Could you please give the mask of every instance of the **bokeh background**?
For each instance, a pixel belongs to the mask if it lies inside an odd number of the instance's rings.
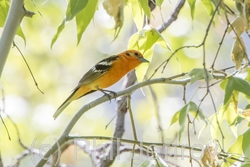
[[[15,36],[15,42],[27,60],[40,88],[45,94],[39,92],[20,54],[16,48],[12,48],[4,68],[0,85],[4,93],[0,95],[1,99],[0,105],[4,112],[10,116],[18,128],[22,142],[28,147],[40,148],[53,144],[63,131],[74,114],[84,105],[103,95],[98,92],[84,97],[70,104],[57,120],[53,120],[52,115],[71,92],[85,72],[101,59],[120,52],[126,50],[130,36],[136,32],[130,6],[125,6],[125,22],[117,39],[112,43],[114,32],[114,21],[103,8],[101,1],[93,19],[83,35],[81,42],[77,46],[76,26],[74,21],[69,22],[52,48],[50,48],[52,38],[64,17],[67,5],[64,0],[43,1],[37,0],[35,1],[25,1],[25,8],[37,13],[31,18],[24,18],[21,25],[26,38],[26,43],[19,37]],[[186,3],[177,20],[166,30],[162,34],[173,50],[185,45],[200,44],[204,37],[210,17],[202,3],[197,1],[194,21],[190,15],[190,6]],[[132,96],[132,107],[137,133],[139,140],[150,142],[160,142],[159,133],[152,96],[146,86],[142,89],[145,95],[138,89]],[[183,87],[176,85],[157,84],[151,86],[157,96],[160,115],[162,122],[165,139],[177,143],[176,139],[179,126],[176,124],[170,127],[171,117],[184,105],[183,98]],[[113,136],[115,121],[111,122],[107,129],[104,128],[116,114],[116,101],[112,100],[95,107],[82,116],[70,134],[86,135]],[[162,74],[159,70],[154,77],[168,77],[202,67],[202,48],[192,48],[183,50],[177,53],[177,58],[172,59]],[[2,114],[11,136],[11,142],[8,138],[2,123],[1,127],[1,155],[6,166],[15,163],[15,158],[22,153],[23,149],[18,143],[17,133],[13,124]],[[210,67],[226,27],[226,22],[223,16],[217,15],[210,30],[206,44],[206,66]],[[226,34],[226,36],[215,65],[216,70],[234,65],[230,58],[234,34]],[[62,154],[61,162],[75,166],[91,166],[91,161],[86,154],[78,150],[75,158],[75,148],[71,147]],[[157,8],[152,15],[152,26],[156,28],[162,25],[169,17],[176,5],[176,1],[164,1],[161,9]],[[158,66],[171,55],[171,51],[155,45],[154,54],[147,72],[147,76],[151,75]],[[211,141],[209,128],[205,129],[198,139],[198,134],[204,123],[198,120],[190,132],[192,144],[198,144],[203,145]],[[192,100],[198,104],[200,99],[205,95],[206,89],[196,89],[200,86],[204,86],[205,82],[197,82],[191,85],[187,85],[186,101]],[[217,83],[211,90],[217,107],[223,102],[224,93]],[[114,162],[113,166],[129,166],[131,153],[124,153]],[[206,98],[201,107],[207,117],[214,113],[210,99]],[[124,138],[133,139],[133,134],[129,117],[127,114]],[[21,162],[21,166],[35,166],[29,155]],[[174,162],[182,165],[188,162],[189,158],[168,158]],[[123,79],[109,89],[115,91],[121,90]],[[185,131],[180,144],[187,145],[187,132]],[[250,44],[250,39],[244,33],[243,38],[248,47]],[[234,1],[230,0],[226,2],[235,12]],[[135,165],[139,165],[144,159],[135,159]],[[245,107],[247,102],[242,100],[239,105]],[[235,20],[235,16],[230,16],[231,20]],[[106,141],[97,141],[98,145]],[[50,147],[44,147],[44,151]],[[176,152],[181,154],[180,150]]]

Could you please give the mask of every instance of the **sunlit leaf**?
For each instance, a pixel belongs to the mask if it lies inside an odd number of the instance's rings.
[[[155,166],[156,163],[155,163],[154,159],[150,158],[148,158],[143,162],[141,162],[143,163],[138,166],[141,167],[151,167]]]
[[[204,77],[206,81],[208,78],[208,82],[209,81],[213,78],[211,74],[206,70],[206,71],[202,68],[194,68],[193,70],[189,72],[189,75],[191,78],[190,84],[192,84],[198,80],[204,79]]]
[[[224,106],[219,107],[218,111],[218,115],[217,115],[220,120],[226,120],[228,123],[229,124],[231,125],[235,120],[235,119],[238,115],[237,113],[237,109],[235,109],[234,105],[229,105],[229,106],[226,111],[224,108]]]
[[[198,135],[198,138],[200,138],[203,131],[207,126],[208,124],[208,121],[210,122],[212,122],[213,118],[214,120],[215,114],[213,114],[207,119],[209,120],[207,121],[206,122],[206,123],[201,129]]]
[[[147,26],[145,28],[131,36],[130,41],[129,39],[128,49],[132,49],[140,51],[144,56],[147,60],[151,61],[153,54],[153,46],[156,44],[158,44],[167,49],[171,49],[170,48],[164,39],[159,32],[155,29]],[[138,82],[141,82],[143,79],[146,71],[149,64],[145,63],[142,64],[136,68],[136,71]]]
[[[180,111],[179,111],[175,113],[171,120],[170,126],[175,123],[179,120]]]
[[[181,139],[181,137],[184,130],[187,125],[187,116],[189,109],[190,111],[190,106],[189,104],[191,103],[189,103],[183,107],[180,111],[179,117],[179,121],[180,129],[178,135],[179,133],[179,142]]]
[[[240,36],[241,36],[242,33],[246,31],[247,22],[245,17],[244,16],[240,16],[236,18],[231,25],[233,25],[229,27],[227,32],[230,33],[233,29],[234,29],[239,37]],[[232,26],[233,28],[232,30]]]
[[[238,137],[234,144],[229,148],[228,152],[230,153],[239,154],[239,155],[242,154],[243,149],[242,151],[242,149],[243,135],[242,135],[238,136]]]
[[[191,15],[192,21],[194,19],[195,7],[196,0],[188,0],[188,3],[190,7]]]
[[[114,37],[113,41],[117,38],[123,25],[124,19],[124,0],[104,0],[103,5],[104,8],[109,15],[114,18],[115,22],[115,30]]]
[[[165,40],[161,35],[156,29],[149,26],[146,26],[140,31],[131,36],[130,40],[129,41],[128,48],[138,50],[144,53],[148,50],[152,48],[155,44],[158,44],[163,47],[167,49],[171,50],[169,46]]]
[[[203,115],[202,111],[195,103],[191,101],[178,111],[176,112],[179,112],[179,115],[177,115],[176,114],[175,119],[178,117],[179,118],[178,121],[180,126],[179,135],[179,141],[180,141],[182,133],[183,132],[185,128],[187,123],[186,124],[187,120],[187,116],[188,112],[195,112],[191,115],[197,116],[196,115],[200,117],[202,120],[206,120],[204,115]],[[195,113],[197,114],[194,114]],[[172,121],[171,122],[172,124]]]
[[[138,0],[129,0],[128,2],[130,5],[132,11],[133,19],[138,30],[141,30],[143,28],[144,18],[144,13],[143,13],[140,5]]]
[[[205,7],[210,16],[212,16],[212,15],[214,11],[213,2],[210,0],[201,0],[201,1]]]
[[[150,9],[148,5],[148,0],[138,0],[144,12],[147,16],[149,19],[150,17]]]
[[[246,68],[247,75],[245,79],[246,81],[250,82],[250,68]]]
[[[228,82],[228,79],[226,79],[222,81],[220,85],[220,86],[224,91],[226,88],[226,86]]]
[[[66,16],[66,21],[69,21],[73,19],[79,12],[85,8],[89,0],[70,0],[68,6],[67,5]]]
[[[227,152],[230,154],[231,153],[233,153],[235,156],[236,154],[241,155],[242,153],[242,143],[243,137],[241,134],[229,149]],[[229,158],[225,159],[226,163],[227,161],[231,163],[235,163],[236,161],[237,160],[233,160],[230,156]],[[223,166],[227,166],[229,165],[225,165]]]
[[[164,0],[156,0],[156,5],[161,8],[161,6]]]
[[[4,27],[4,24],[6,20],[10,5],[10,1],[6,0],[0,0],[0,27]],[[26,39],[21,27],[19,26],[16,32],[16,35],[20,36],[24,41],[25,45],[26,43]]]
[[[246,59],[246,49],[245,44],[241,37],[237,38],[236,38],[232,48],[231,54],[231,58],[232,60],[235,64],[235,68],[238,69],[240,68],[244,58]]]
[[[140,66],[136,67],[135,73],[136,73],[137,78],[138,82],[144,81],[143,80],[144,78],[148,68],[149,64],[150,63],[144,63],[140,64]],[[150,61],[151,61],[153,56],[153,52],[154,50],[152,49],[147,50],[144,54],[143,54],[146,59]]]
[[[243,16],[243,7],[244,9],[243,4],[242,0],[235,0],[235,5],[241,16],[242,14]]]
[[[10,3],[11,2],[4,0],[0,0],[0,27],[3,27],[6,20],[6,19],[8,12],[10,5],[9,7]]]
[[[66,15],[65,17],[59,26],[58,26],[56,34],[54,35],[52,40],[51,43],[51,49],[52,47],[58,38],[60,34],[64,28],[67,22],[71,20],[76,16],[83,10],[85,10],[81,14],[77,19],[77,21],[76,19],[78,35],[77,33],[78,39],[78,44],[79,42],[82,34],[90,22],[91,18],[93,18],[93,12],[95,12],[96,8],[96,0],[90,0],[92,1],[84,0],[70,0],[68,6],[67,5]],[[91,13],[86,14],[86,11]],[[82,17],[81,20],[79,18],[80,16]],[[84,9],[87,7],[88,5],[88,9]],[[79,27],[79,26],[83,26],[84,27]],[[84,16],[82,15],[85,14]]]
[[[86,29],[90,22],[94,16],[95,12],[97,8],[98,2],[98,0],[92,0],[90,1],[89,1],[87,5],[80,13],[76,15],[77,32],[77,39],[78,39],[77,43],[79,43],[81,39],[83,33]]]
[[[232,126],[236,126],[242,122],[244,120],[245,120],[243,117],[237,116],[234,121],[229,125]]]
[[[240,166],[241,167],[249,167],[250,166],[250,162],[248,160],[247,162],[243,162]]]
[[[230,99],[234,90],[242,93],[248,96],[250,96],[250,84],[246,81],[240,78],[234,77],[230,77],[228,80],[225,91],[224,102],[223,104],[225,105]]]
[[[156,167],[169,167],[169,166],[160,156],[156,155],[155,154]]]
[[[250,146],[249,142],[250,136],[250,129],[249,129],[243,134],[242,147],[243,152],[246,157],[250,157]]]
[[[245,11],[245,15],[247,22],[247,30],[249,30],[250,26],[250,0],[245,0],[244,3]]]
[[[53,36],[53,38],[51,42],[51,46],[50,46],[52,49],[53,45],[58,38],[60,34],[64,28],[66,23],[66,22],[65,18],[60,25],[59,25],[57,29],[57,33]]]
[[[233,141],[237,139],[236,138],[233,131],[234,131],[235,127],[230,127],[227,121],[222,118],[224,117],[219,118],[217,122],[217,120],[215,116],[214,118],[211,122],[210,132],[213,139],[217,139],[219,143],[225,142],[223,143],[228,146],[233,144]],[[223,133],[223,138],[222,136]]]

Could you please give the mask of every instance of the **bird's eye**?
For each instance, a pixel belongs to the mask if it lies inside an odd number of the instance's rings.
[[[131,56],[130,55],[127,51],[126,54],[127,56]]]
[[[136,51],[135,54],[134,52],[135,56],[139,56],[139,55]]]

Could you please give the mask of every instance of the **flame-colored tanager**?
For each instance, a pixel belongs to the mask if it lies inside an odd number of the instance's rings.
[[[76,87],[73,91],[73,92],[62,104],[53,115],[54,119],[56,119],[59,114],[74,100],[98,90],[104,92],[103,88],[106,88],[114,84],[119,81],[122,77],[142,63],[145,62],[149,63],[149,61],[143,58],[143,56],[139,51],[133,50],[128,50],[116,55],[114,55],[102,60],[99,62],[94,66],[85,74],[83,76]]]

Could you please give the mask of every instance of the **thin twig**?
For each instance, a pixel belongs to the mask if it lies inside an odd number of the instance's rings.
[[[118,141],[124,143],[131,144],[135,144],[141,146],[152,146],[152,145],[161,147],[163,146],[172,148],[176,148],[189,150],[202,152],[203,150],[203,148],[196,147],[192,147],[184,145],[178,144],[165,143],[153,142],[147,142],[139,141],[128,139],[115,138],[111,137],[101,136],[77,136],[69,135],[71,136],[66,136],[67,140],[82,139],[87,139],[104,140],[108,140],[108,142],[111,138],[114,141]],[[218,153],[218,157],[219,156],[233,160],[240,162],[244,162],[245,160],[243,159],[241,159],[245,157],[236,158],[230,153],[220,152],[222,153]],[[176,154],[173,154],[173,156],[176,156]],[[189,156],[188,157],[189,159]]]
[[[173,12],[167,22],[166,22],[160,27],[156,29],[161,33],[168,28],[176,19],[177,21],[178,16],[180,12],[180,11],[184,5],[186,1],[187,0],[180,0],[176,7],[175,8],[174,12]]]
[[[134,140],[138,141],[136,140],[138,140],[136,131],[135,124],[132,111],[131,106],[131,96],[127,96],[127,108],[129,112],[130,119],[132,127],[132,129]],[[134,143],[132,151],[131,166],[132,167],[133,165],[134,153],[135,145]]]
[[[38,83],[37,83],[32,71],[27,61],[19,48],[15,43],[16,42],[13,42],[13,46],[16,47],[23,59],[29,71],[29,73],[30,73],[35,84],[35,85],[39,91],[43,94],[45,93],[39,88]]]

